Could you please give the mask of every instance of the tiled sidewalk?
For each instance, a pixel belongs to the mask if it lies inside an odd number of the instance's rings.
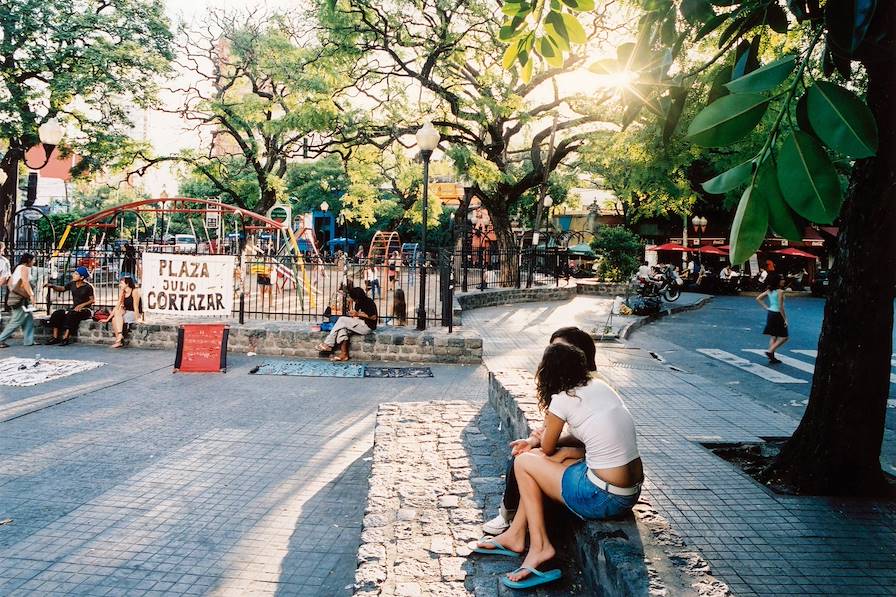
[[[0,424],[0,520],[13,519],[0,527],[0,594],[4,596],[83,595],[87,596],[252,595],[336,596],[352,592],[370,464],[374,415],[379,402],[444,398],[485,402],[485,378],[481,367],[433,366],[433,379],[346,379],[273,376],[260,379],[247,373],[259,360],[233,355],[226,375],[171,374],[171,354],[153,351],[110,351],[94,347],[72,346],[64,353],[71,357],[109,362],[87,376],[67,380],[71,400]],[[12,389],[23,400],[39,397],[41,387]]]
[[[787,436],[795,429],[797,421],[702,377],[670,370],[641,350],[617,346],[598,346],[598,370],[622,395],[638,423],[639,443],[648,479],[642,498],[656,507],[678,533],[710,563],[714,576],[727,583],[735,595],[835,594],[854,595],[893,595],[896,584],[896,503],[781,496],[772,493],[701,446],[699,442],[759,441],[761,437]],[[485,363],[490,369],[521,368],[533,372],[551,331],[568,323],[556,315],[571,307],[570,303],[524,305],[483,309],[468,314],[465,323],[497,339],[484,345]]]

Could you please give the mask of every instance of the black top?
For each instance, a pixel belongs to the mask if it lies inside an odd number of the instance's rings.
[[[366,297],[362,300],[354,301],[354,309],[357,311],[361,311],[371,317],[376,318],[378,315],[377,307],[374,301],[368,297]],[[377,319],[364,319],[364,321],[371,330],[375,330],[377,326]]]
[[[134,311],[134,303],[133,294],[124,297],[123,302],[123,307],[125,311]]]
[[[70,291],[72,295],[73,307],[86,302],[90,299],[94,297],[94,290],[91,284],[85,281],[82,286],[78,287],[73,280],[64,285],[64,290]]]

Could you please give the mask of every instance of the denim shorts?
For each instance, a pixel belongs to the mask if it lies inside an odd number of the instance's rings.
[[[596,520],[614,517],[623,514],[631,509],[637,502],[640,492],[629,496],[621,496],[610,493],[597,487],[587,476],[588,468],[585,461],[581,461],[565,469],[562,479],[561,495],[567,507],[575,514],[585,520]]]

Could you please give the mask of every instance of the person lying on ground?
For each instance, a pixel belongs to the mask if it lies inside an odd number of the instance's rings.
[[[340,316],[325,340],[317,347],[320,352],[331,353],[337,345],[340,349],[340,354],[333,356],[331,360],[338,361],[346,361],[350,359],[349,348],[351,335],[365,335],[376,329],[378,318],[377,308],[375,304],[361,287],[353,286],[348,291],[352,304],[347,316]]]
[[[518,507],[519,501],[519,491],[514,473],[514,460],[517,455],[538,446],[545,427],[540,427],[533,431],[529,438],[516,440],[510,443],[511,453],[505,478],[505,489],[498,515],[483,525],[483,531],[490,535],[497,535],[504,532],[509,527]],[[596,345],[590,334],[575,326],[558,328],[550,337],[549,344],[561,342],[577,347],[585,354],[588,371],[596,372]],[[558,446],[583,447],[581,442],[571,435],[564,435],[558,442]]]
[[[141,300],[141,294],[132,276],[124,274],[119,281],[119,298],[111,318],[111,324],[116,340],[110,348],[120,348],[123,344],[123,338],[124,326],[142,321],[143,314]]]
[[[604,382],[592,379],[584,352],[563,342],[547,346],[536,374],[536,391],[539,405],[545,412],[545,427],[537,446],[530,444],[530,449],[516,456],[514,468],[521,496],[519,508],[508,530],[492,539],[484,538],[473,547],[476,553],[522,554],[528,533],[529,547],[521,566],[500,579],[509,588],[528,588],[556,580],[561,576],[559,570],[542,571],[538,568],[553,558],[557,553],[550,540],[544,517],[544,498],[549,498],[563,504],[582,520],[596,520],[618,516],[630,510],[638,500],[643,479],[643,469],[637,446],[634,420],[616,392]],[[560,447],[558,441],[565,424],[569,425],[571,433],[583,442],[585,447]]]
[[[92,313],[89,308],[94,302],[94,287],[86,281],[89,273],[86,267],[80,265],[71,273],[72,280],[63,286],[54,285],[48,283],[44,285],[57,292],[72,292],[72,307],[68,309],[60,309],[53,312],[49,319],[49,324],[52,329],[52,337],[46,344],[58,344],[62,346],[68,345],[71,334],[76,331],[81,321],[92,318]]]

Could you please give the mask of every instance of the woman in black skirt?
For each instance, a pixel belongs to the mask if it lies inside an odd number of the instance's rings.
[[[775,355],[776,350],[789,340],[787,319],[784,306],[785,292],[783,288],[787,281],[776,273],[769,273],[767,280],[767,290],[755,298],[758,302],[767,312],[767,319],[763,334],[770,336],[769,348],[765,353],[771,364],[777,364],[781,362]],[[763,302],[764,298],[768,298],[768,303]]]

